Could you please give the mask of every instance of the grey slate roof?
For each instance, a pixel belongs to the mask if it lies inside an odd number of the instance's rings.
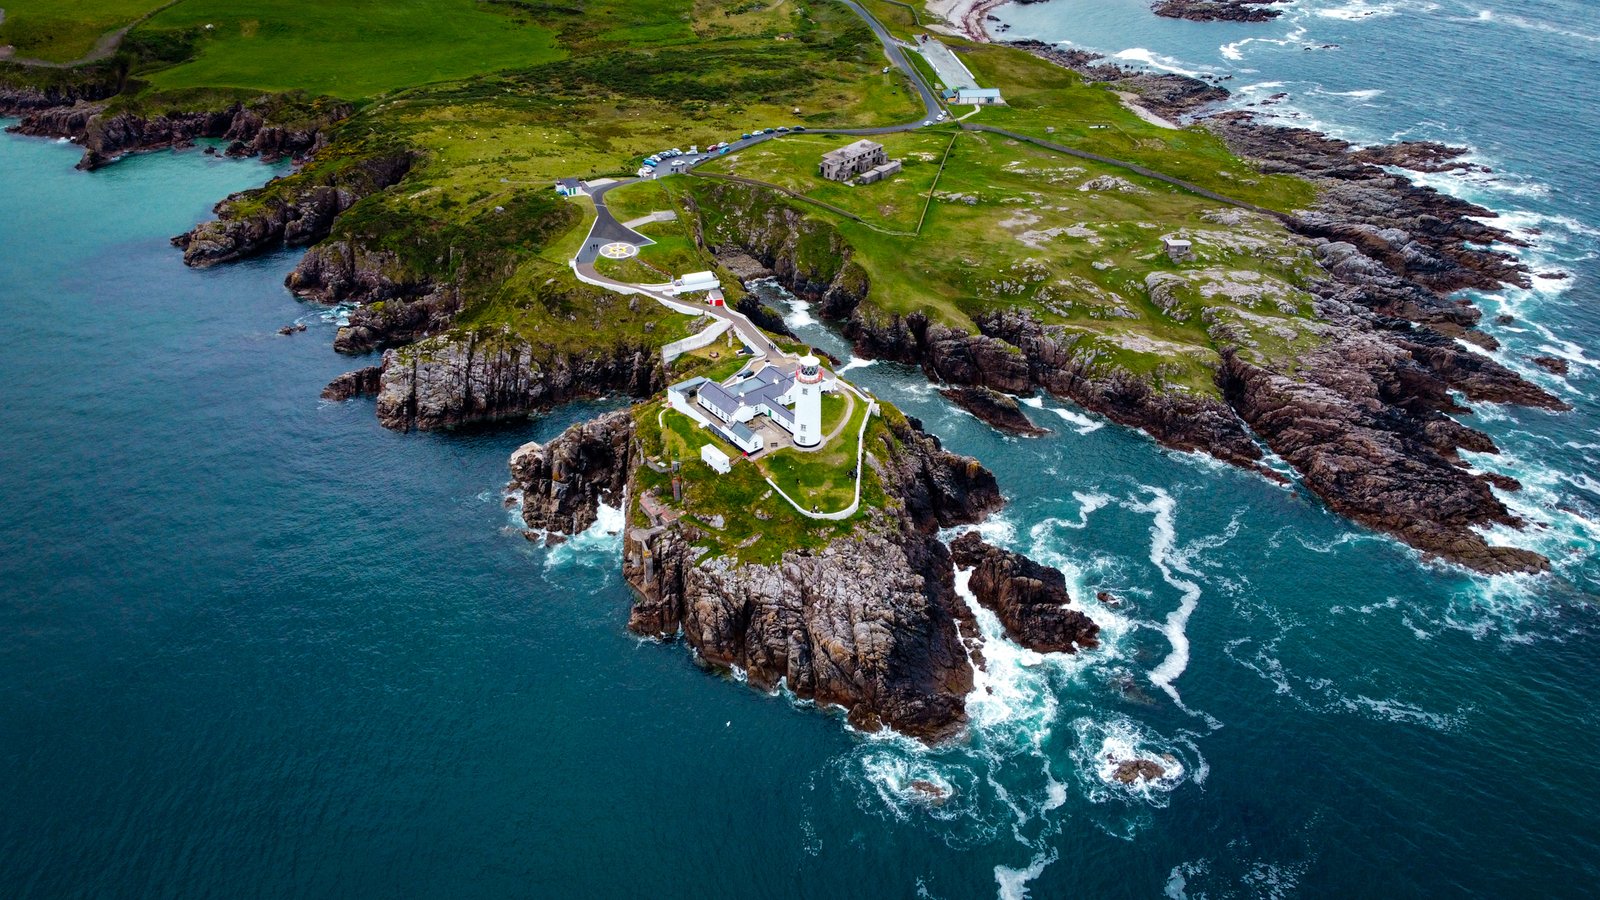
[[[699,398],[701,403],[717,410],[730,417],[736,415],[742,405],[739,399],[735,397],[719,384],[709,381],[699,388]]]
[[[823,161],[844,160],[849,160],[880,148],[879,144],[865,139],[861,139],[843,147],[824,153],[822,157]]]

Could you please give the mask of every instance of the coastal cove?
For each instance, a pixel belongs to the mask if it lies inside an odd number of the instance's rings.
[[[824,407],[862,448],[818,497],[868,510],[846,525],[775,519],[770,481],[734,452],[734,481],[669,467],[701,439],[669,421],[660,388],[690,372],[738,383],[720,344],[662,363],[661,348],[713,321],[566,281],[596,201],[547,197],[543,158],[517,157],[540,180],[471,195],[457,220],[458,176],[495,184],[456,145],[339,144],[339,128],[402,110],[301,99],[162,120],[172,139],[127,119],[74,143],[0,134],[0,303],[12,325],[0,419],[0,520],[14,540],[0,562],[0,762],[0,872],[6,895],[746,896],[1580,896],[1600,875],[1600,843],[1584,818],[1600,790],[1573,773],[1600,739],[1594,640],[1600,629],[1600,433],[1596,115],[1551,86],[1560,71],[1600,65],[1569,0],[1544,0],[1522,15],[1410,4],[1296,0],[1267,23],[1158,20],[1143,0],[983,6],[994,38],[1062,41],[1124,65],[1200,75],[1232,95],[1161,116],[1250,114],[1368,144],[1417,139],[1467,147],[1461,161],[1404,176],[1480,206],[1504,256],[1451,250],[1459,231],[1433,233],[1413,270],[1484,312],[1434,299],[1371,305],[1444,330],[1408,344],[1362,324],[1327,346],[1300,278],[1316,266],[1276,213],[1217,212],[1120,171],[1059,169],[1022,111],[978,109],[969,120],[1023,131],[931,130],[880,136],[907,169],[882,186],[818,184],[807,172],[827,133],[758,142],[694,175],[620,186],[605,201],[652,241],[634,262],[588,268],[584,285],[622,286],[716,262],[748,350],[793,367],[809,347],[863,402]],[[1434,366],[1382,369],[1405,386],[1375,402],[1383,428],[1425,430],[1450,484],[1495,484],[1447,538],[1398,526],[1321,482],[1327,457],[1295,455],[1262,407],[1388,340]],[[1149,374],[1160,404],[1068,351],[1128,366],[1113,303],[989,315],[996,280],[964,280],[973,253],[1057,253],[1063,235],[1112,248],[1049,261],[1073,273],[1125,267],[1175,321],[1153,326],[1188,348]],[[1256,306],[1182,295],[1150,238],[1056,222],[1104,212],[1232,233],[1204,259],[1295,286]],[[1136,119],[1109,97],[1093,108],[1120,123],[1110,146],[1271,205],[1280,201],[1213,137]],[[1451,81],[1452,58],[1491,54],[1488,37],[1524,51],[1529,118],[1570,135],[1548,150],[1491,116],[1488,88]],[[987,244],[960,243],[1039,172],[1071,181],[1062,206],[998,220]],[[937,670],[935,687],[879,677],[872,649]],[[899,121],[888,70],[848,124]],[[37,134],[83,133],[81,108],[57,107],[29,120]],[[810,666],[778,601],[836,655]],[[926,226],[956,262],[898,254]],[[821,6],[829,33],[871,33],[832,3]],[[1393,60],[1385,89],[1361,81],[1372,52]],[[983,47],[963,48],[977,70],[1022,64]],[[535,108],[494,88],[495,117]],[[1410,43],[1372,26],[1386,19],[1430,37]],[[828,198],[806,217],[780,193]],[[661,508],[694,524],[662,533]],[[1266,132],[1238,124],[1233,149]],[[495,262],[456,264],[461,245]]]

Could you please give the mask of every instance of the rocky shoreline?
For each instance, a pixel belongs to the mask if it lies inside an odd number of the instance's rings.
[[[85,148],[77,169],[98,169],[128,154],[166,148],[192,147],[198,139],[217,139],[229,142],[224,152],[231,156],[259,156],[269,161],[287,158],[304,159],[328,144],[331,128],[354,112],[352,105],[339,103],[319,104],[312,114],[288,125],[273,122],[275,99],[266,97],[210,111],[172,111],[151,115],[112,110],[105,99],[117,93],[113,88],[102,91],[75,86],[56,89],[7,89],[0,92],[0,115],[20,115],[21,121],[7,130],[36,137],[65,138]]]
[[[896,415],[888,419],[890,436],[869,446],[867,460],[891,502],[866,512],[853,529],[818,550],[789,550],[774,564],[741,563],[694,546],[704,536],[687,516],[654,527],[629,527],[624,539],[624,575],[636,593],[628,627],[641,636],[684,642],[710,670],[739,673],[752,686],[768,692],[784,688],[800,699],[844,710],[851,725],[869,732],[887,728],[933,743],[958,737],[966,724],[965,699],[983,662],[972,612],[956,591],[956,565],[973,569],[970,584],[978,603],[995,611],[1014,640],[1044,652],[1072,652],[1097,646],[1097,625],[1073,608],[1061,574],[968,534],[947,548],[937,531],[981,521],[1004,503],[992,474],[975,460],[945,451],[918,423]],[[600,503],[623,508],[629,522],[639,501],[635,474],[644,463],[631,412],[623,410],[571,428],[547,444],[525,444],[511,456],[512,491],[522,498],[522,517],[532,536],[572,535],[595,524]]]
[[[867,303],[868,279],[836,234],[793,209],[767,206],[741,185],[716,185],[705,192],[725,217],[703,237],[715,251],[751,256],[842,328],[860,355],[914,364],[957,392],[970,386],[1023,397],[1040,390],[1142,431],[1173,449],[1201,451],[1276,479],[1281,477],[1261,464],[1266,446],[1294,467],[1304,485],[1339,513],[1435,556],[1486,573],[1543,571],[1549,562],[1536,553],[1488,544],[1479,529],[1522,525],[1490,489],[1515,490],[1515,481],[1474,473],[1459,451],[1497,452],[1488,436],[1456,420],[1472,412],[1453,398],[1563,410],[1565,403],[1485,355],[1461,347],[1458,340],[1493,349],[1494,339],[1476,329],[1481,313],[1452,292],[1530,283],[1527,269],[1494,244],[1516,245],[1518,237],[1483,221],[1493,212],[1416,185],[1381,166],[1410,164],[1429,172],[1459,165],[1460,149],[1420,143],[1363,149],[1308,131],[1266,125],[1243,113],[1222,113],[1204,121],[1236,151],[1265,170],[1307,177],[1322,188],[1317,205],[1288,218],[1288,227],[1312,248],[1326,275],[1308,288],[1317,296],[1315,336],[1323,350],[1277,371],[1251,362],[1249,339],[1216,324],[1209,330],[1225,361],[1215,375],[1221,397],[1159,392],[1140,379],[1092,372],[1073,351],[1077,336],[1017,311],[976,317],[976,334],[943,326],[918,313],[886,316]],[[1133,85],[1161,98],[1160,114],[1189,111],[1228,94],[1218,86],[1180,76],[1125,73],[1094,56],[1024,43],[1022,47],[1120,88]],[[1221,219],[1246,213],[1219,209]]]
[[[1266,22],[1282,15],[1281,10],[1270,7],[1290,0],[1159,0],[1152,5],[1152,11],[1158,16],[1204,22],[1220,21],[1243,22]]]

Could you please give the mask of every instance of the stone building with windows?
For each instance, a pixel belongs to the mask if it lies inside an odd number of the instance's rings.
[[[882,144],[863,139],[824,154],[819,167],[819,174],[825,179],[844,182],[854,176],[885,164],[889,161]]]

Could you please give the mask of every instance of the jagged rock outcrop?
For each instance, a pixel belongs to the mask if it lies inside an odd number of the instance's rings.
[[[947,399],[971,413],[981,421],[999,430],[1013,434],[1033,436],[1048,433],[1048,430],[1035,425],[1021,409],[1020,404],[1010,396],[982,387],[945,388],[941,393]]]
[[[410,152],[397,151],[365,157],[349,164],[303,172],[270,182],[264,187],[232,195],[215,206],[216,217],[173,239],[174,245],[183,249],[185,264],[202,268],[286,247],[305,246],[327,237],[336,217],[364,197],[400,181],[415,160]]]
[[[318,115],[292,126],[270,125],[262,114],[250,106],[239,102],[225,109],[197,111],[171,111],[150,116],[126,111],[108,113],[106,103],[82,98],[70,106],[37,107],[14,127],[19,133],[52,137],[66,137],[82,145],[85,152],[77,167],[91,171],[129,153],[189,145],[199,138],[215,138],[230,141],[229,155],[262,155],[268,158],[305,157],[325,144],[329,127],[350,115],[354,108],[346,104],[331,104]]]
[[[539,352],[522,338],[500,332],[470,332],[443,335],[384,352],[376,412],[383,426],[398,430],[432,430],[517,418],[576,398],[598,396],[615,391],[645,397],[664,387],[659,353],[645,346],[621,346],[579,354],[556,351]]]
[[[1097,647],[1099,628],[1087,615],[1069,606],[1071,599],[1064,576],[1059,570],[1041,565],[1026,557],[985,543],[977,532],[967,532],[950,545],[954,565],[971,571],[968,586],[980,604],[996,613],[1010,638],[1025,647],[1040,652],[1070,652]]]
[[[1465,147],[1454,147],[1431,141],[1403,141],[1398,143],[1370,146],[1351,151],[1350,156],[1359,161],[1375,165],[1399,167],[1421,172],[1467,171],[1488,172],[1486,167],[1465,162],[1463,158],[1471,151]]]
[[[1270,8],[1272,5],[1287,2],[1287,0],[1159,0],[1151,7],[1157,16],[1207,22],[1213,21],[1256,22],[1270,21],[1281,15],[1281,10]]]
[[[914,417],[889,422],[888,437],[883,443],[867,446],[868,461],[883,481],[885,491],[899,500],[903,516],[917,529],[926,532],[980,521],[1003,506],[1004,501],[993,473],[973,458],[945,450],[936,436],[926,432]]]
[[[752,686],[771,691],[782,685],[799,697],[846,710],[851,724],[869,731],[887,727],[934,742],[958,734],[967,720],[963,702],[973,686],[976,624],[955,589],[952,555],[936,535],[939,528],[979,521],[1003,502],[992,475],[974,460],[946,451],[913,420],[887,417],[887,434],[868,448],[868,460],[891,502],[863,513],[848,533],[815,550],[791,549],[773,564],[742,563],[731,557],[712,557],[695,544],[703,537],[689,518],[629,529],[624,544],[624,573],[638,596],[628,626],[637,633],[660,638],[680,637],[709,668],[741,671]],[[550,443],[525,445],[512,457],[513,488],[522,491],[523,519],[532,531],[565,535],[592,525],[599,504],[621,504],[629,492],[631,472],[645,463],[634,439],[634,419],[624,410],[572,428]]]
[[[960,634],[974,632],[969,612],[955,592],[949,553],[940,541],[883,516],[815,554],[791,552],[775,565],[739,565],[729,558],[703,559],[682,530],[667,531],[653,541],[653,579],[643,569],[629,569],[629,577],[643,595],[629,624],[635,631],[660,635],[680,632],[702,661],[717,668],[740,668],[754,687],[771,690],[783,684],[798,697],[845,709],[852,725],[865,730],[889,728],[931,741],[955,736],[966,722],[964,701],[973,684],[973,670]]]
[[[1528,271],[1513,255],[1493,248],[1492,243],[1519,245],[1526,243],[1514,234],[1479,220],[1497,218],[1491,210],[1413,183],[1370,162],[1376,150],[1359,151],[1350,143],[1311,131],[1263,124],[1246,112],[1225,112],[1204,120],[1238,154],[1252,160],[1265,172],[1282,172],[1309,178],[1322,187],[1315,209],[1302,212],[1290,226],[1299,233],[1326,241],[1347,243],[1385,267],[1391,275],[1416,283],[1439,297],[1438,304],[1454,304],[1443,296],[1461,289],[1495,290],[1505,284],[1527,287],[1530,283]]]
[[[530,530],[542,533],[576,534],[594,525],[600,504],[622,506],[624,491],[633,466],[632,449],[635,425],[630,411],[620,410],[572,427],[548,444],[530,442],[519,447],[509,458],[513,484],[521,488],[522,518]]]
[[[107,100],[123,89],[120,80],[108,73],[102,78],[63,79],[54,83],[0,85],[0,116],[21,117],[41,110]]]
[[[1520,526],[1520,521],[1491,493],[1489,480],[1457,464],[1457,447],[1492,453],[1495,446],[1486,435],[1456,423],[1439,410],[1453,407],[1444,381],[1403,350],[1375,335],[1346,332],[1308,357],[1293,377],[1253,365],[1231,352],[1225,354],[1224,388],[1234,407],[1271,448],[1299,471],[1308,487],[1342,515],[1398,537],[1421,550],[1486,573],[1540,571],[1549,566],[1539,553],[1489,545],[1477,529],[1495,525]]]
[[[381,366],[369,366],[342,374],[331,381],[321,392],[322,399],[333,401],[344,401],[360,396],[372,396],[379,392],[381,385]]]

